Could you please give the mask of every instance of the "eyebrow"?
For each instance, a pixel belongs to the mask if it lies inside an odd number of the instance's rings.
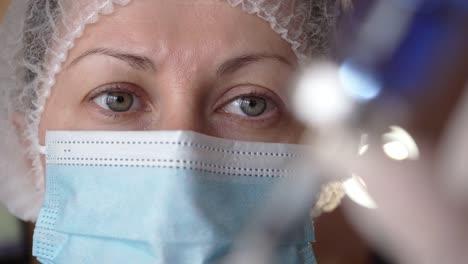
[[[220,76],[233,73],[246,66],[255,62],[266,59],[271,59],[287,65],[293,68],[293,64],[291,63],[285,58],[279,55],[261,54],[253,54],[251,55],[245,55],[231,59],[225,62],[218,68],[217,75]]]
[[[155,65],[152,60],[147,57],[135,54],[122,52],[110,49],[104,48],[97,48],[88,51],[84,53],[72,61],[67,67],[67,68],[72,66],[76,64],[86,57],[93,55],[104,55],[116,58],[127,63],[128,65],[136,70],[151,71],[155,71]]]
[[[148,57],[136,54],[128,53],[106,48],[95,48],[87,51],[72,61],[66,68],[68,68],[76,64],[85,58],[94,55],[104,55],[116,58],[127,63],[128,65],[136,70],[151,71],[156,71],[155,63]],[[256,62],[267,59],[274,60],[294,68],[294,65],[282,56],[274,54],[250,54],[248,55],[244,55],[230,59],[222,64],[217,71],[217,76],[221,76],[234,73],[244,67]]]

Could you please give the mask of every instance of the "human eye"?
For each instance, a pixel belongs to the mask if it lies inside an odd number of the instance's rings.
[[[261,116],[271,111],[276,107],[274,103],[269,99],[265,97],[254,95],[245,95],[247,96],[242,96],[235,99],[226,104],[223,108],[223,112],[241,116],[246,117],[252,117],[252,118]]]
[[[144,103],[142,98],[137,89],[134,85],[125,83],[114,83],[116,84],[111,84],[100,87],[92,91],[89,96],[89,101],[102,110],[110,113],[119,114],[124,114],[124,113],[141,111],[144,107]]]
[[[93,99],[94,104],[95,103],[103,109],[115,112],[127,112],[137,110],[141,104],[138,98],[134,95],[130,93],[117,91],[113,92],[112,91],[100,95]]]
[[[243,86],[235,87],[228,91],[223,97],[217,111],[227,117],[226,121],[234,121],[239,124],[243,124],[248,127],[256,126],[260,126],[262,127],[272,125],[281,119],[282,113],[284,110],[284,103],[274,92],[269,89],[252,85],[247,85]]]

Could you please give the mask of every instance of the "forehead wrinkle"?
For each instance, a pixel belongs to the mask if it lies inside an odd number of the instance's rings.
[[[66,68],[67,69],[78,63],[87,57],[94,55],[103,55],[112,57],[118,59],[127,63],[128,65],[136,70],[151,71],[155,71],[155,65],[152,60],[145,56],[141,55],[123,52],[106,48],[96,48],[87,51],[72,61]]]

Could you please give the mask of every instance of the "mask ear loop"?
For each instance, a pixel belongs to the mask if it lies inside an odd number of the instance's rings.
[[[39,153],[45,155],[46,155],[46,146],[39,145]]]

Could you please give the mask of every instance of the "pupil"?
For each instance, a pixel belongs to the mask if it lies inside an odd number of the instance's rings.
[[[255,107],[257,105],[257,101],[253,99],[251,99],[249,103],[250,108],[251,107]]]
[[[120,93],[113,92],[115,93],[110,93],[107,95],[106,102],[109,109],[115,112],[125,112],[131,109],[131,108],[133,104],[133,96],[130,94],[119,92]]]
[[[241,103],[240,105],[242,112],[248,116],[256,117],[262,115],[265,111],[267,107],[267,103],[265,99],[260,97],[244,97],[246,98],[241,98]]]
[[[118,96],[116,100],[118,103],[123,103],[125,100],[126,99],[122,96]]]

